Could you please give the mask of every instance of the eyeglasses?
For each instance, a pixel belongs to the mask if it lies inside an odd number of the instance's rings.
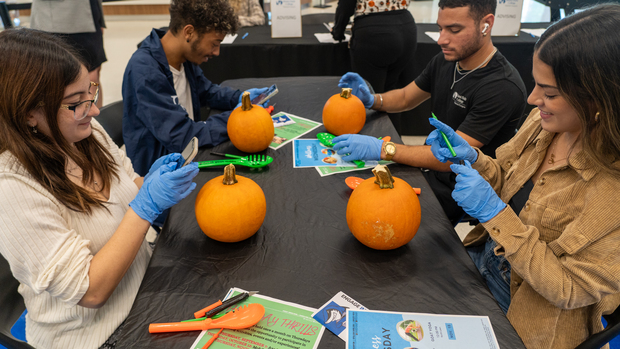
[[[81,120],[87,116],[91,108],[92,104],[96,104],[98,100],[99,94],[99,84],[91,81],[90,83],[89,94],[92,95],[92,91],[93,87],[95,88],[94,99],[90,100],[86,100],[70,106],[68,105],[61,105],[60,108],[63,109],[67,109],[73,111],[75,120]]]

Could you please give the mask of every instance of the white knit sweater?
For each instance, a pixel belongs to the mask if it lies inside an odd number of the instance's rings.
[[[129,202],[135,198],[138,189],[133,180],[139,176],[134,172],[130,161],[103,130],[98,122],[92,120],[93,133],[109,150],[118,166],[120,180],[112,179],[108,211],[96,207],[91,215],[75,212],[63,205],[33,179],[25,169],[9,151],[0,154],[0,252],[10,264],[12,273],[20,282],[19,291],[23,297],[28,311],[26,319],[26,336],[29,343],[39,349],[56,348],[78,348],[82,349],[99,348],[127,316],[134,300],[152,253],[145,240],[142,245],[133,263],[105,305],[98,309],[89,309],[77,305],[89,287],[88,273],[91,259],[99,251],[115,232],[127,210]]]

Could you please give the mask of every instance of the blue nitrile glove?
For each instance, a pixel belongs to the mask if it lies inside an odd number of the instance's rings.
[[[374,102],[374,95],[370,93],[366,82],[360,75],[356,73],[349,72],[344,75],[341,78],[338,86],[342,88],[352,88],[352,93],[360,99],[363,103],[365,107],[369,109],[373,106]]]
[[[444,163],[450,161],[454,163],[458,163],[462,160],[466,160],[473,164],[476,162],[478,154],[467,142],[450,127],[440,121],[433,118],[429,118],[430,124],[437,129],[432,131],[426,140],[426,144],[431,146],[431,150],[433,154],[439,161]],[[453,157],[440,132],[440,130],[444,132],[452,146],[457,156]]]
[[[476,170],[472,168],[470,162],[465,159],[465,165],[453,164],[450,166],[453,172],[457,174],[455,188],[452,194],[453,199],[462,207],[467,214],[477,219],[483,223],[494,217],[507,206],[499,197],[491,186]]]
[[[246,91],[250,93],[250,101],[257,97],[262,93],[267,92],[269,88],[267,87],[263,87],[265,88],[253,88],[246,90]],[[239,99],[237,107],[241,104],[242,100],[242,98],[243,92],[239,97]],[[260,106],[264,108],[266,108],[268,104],[269,100],[268,100]]]
[[[190,194],[197,184],[191,181],[198,174],[198,166],[195,161],[179,169],[175,169],[177,165],[176,161],[171,163],[165,164],[148,176],[135,198],[129,205],[140,217],[152,223],[162,212],[171,207]]]
[[[364,160],[380,160],[381,150],[383,144],[383,140],[380,140],[374,137],[356,134],[345,134],[332,139],[332,143],[334,144],[333,149],[336,150],[338,155],[350,154],[342,157],[343,161]]]
[[[182,158],[181,154],[179,153],[173,153],[166,155],[159,158],[152,164],[150,168],[148,173],[144,176],[144,181],[146,181],[148,177],[162,166],[171,162],[177,162],[178,165],[182,165],[185,159],[183,159]],[[182,159],[181,161],[178,160]]]

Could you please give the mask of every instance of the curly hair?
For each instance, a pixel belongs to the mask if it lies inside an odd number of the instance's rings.
[[[176,34],[187,25],[192,25],[197,32],[201,35],[213,31],[228,34],[235,34],[238,28],[238,18],[233,9],[227,0],[172,0],[169,10],[171,18],[169,28],[172,34]]]

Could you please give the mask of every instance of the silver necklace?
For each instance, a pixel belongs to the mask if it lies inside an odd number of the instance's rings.
[[[456,79],[456,75],[459,63],[458,60],[455,64],[454,72],[453,77],[453,82],[451,86],[451,90],[453,89],[454,85],[463,79],[468,75],[487,63],[493,56],[497,51],[497,48],[494,48],[493,52],[485,59],[482,63],[472,70],[469,71],[457,80]]]
[[[69,175],[74,177],[78,179],[84,183],[83,181],[83,177],[74,174],[71,172],[79,167],[75,167],[75,168],[69,170],[69,168],[66,173]],[[88,186],[96,192],[98,192],[101,190],[96,188],[100,187],[99,186],[99,183],[94,179],[93,178],[93,182],[95,186]]]

